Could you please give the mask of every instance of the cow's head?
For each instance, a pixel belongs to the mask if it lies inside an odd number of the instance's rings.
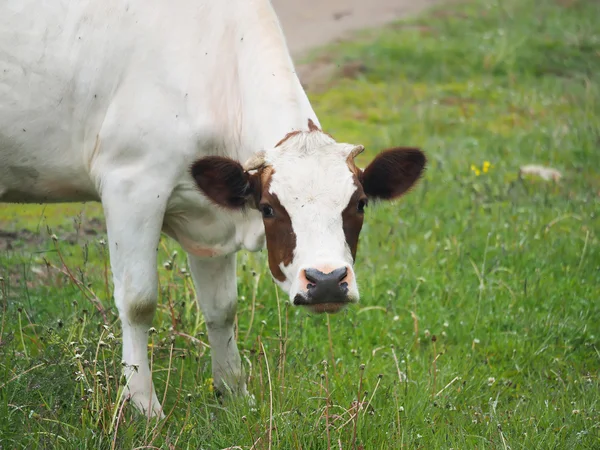
[[[270,270],[277,283],[288,292],[293,304],[306,306],[316,312],[338,312],[345,304],[358,301],[359,295],[353,268],[359,236],[368,202],[395,199],[408,191],[420,178],[426,162],[425,154],[414,148],[394,148],[381,152],[363,171],[354,164],[354,157],[363,150],[362,146],[338,143],[309,121],[309,130],[290,133],[272,149],[257,153],[243,167],[239,162],[226,158],[214,156],[201,159],[192,165],[192,174],[202,192],[218,205],[231,209],[255,208],[262,213],[265,231]]]

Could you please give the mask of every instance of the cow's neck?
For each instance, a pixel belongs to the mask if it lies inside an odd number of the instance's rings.
[[[243,21],[240,25],[241,34],[237,43],[238,55],[238,80],[241,98],[241,112],[240,135],[241,139],[240,160],[253,152],[273,147],[288,133],[293,130],[306,129],[309,118],[318,124],[316,116],[296,74],[284,37],[269,1],[249,2],[249,10],[239,17],[243,17]]]

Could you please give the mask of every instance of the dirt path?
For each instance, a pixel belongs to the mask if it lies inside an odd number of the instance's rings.
[[[364,28],[372,28],[418,12],[432,5],[440,2],[440,0],[272,0],[273,5],[280,19],[291,52],[296,57],[310,49],[343,38],[353,31]]]

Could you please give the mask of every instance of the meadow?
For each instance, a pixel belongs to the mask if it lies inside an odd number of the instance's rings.
[[[399,145],[418,146],[428,154],[429,168],[419,186],[399,202],[367,208],[356,266],[362,302],[337,315],[313,315],[292,306],[270,278],[264,252],[239,254],[238,342],[256,405],[239,400],[219,400],[211,388],[210,350],[183,253],[176,243],[164,237],[159,250],[160,298],[150,348],[155,384],[167,415],[166,421],[149,421],[118,400],[121,380],[120,326],[111,294],[110,271],[101,211],[98,205],[0,205],[0,449],[401,449],[600,449],[600,2],[593,0],[474,0],[440,6],[416,18],[358,34],[353,41],[326,47],[312,55],[309,64],[334,67],[333,74],[308,93],[324,128],[339,141],[365,144],[366,152],[357,159],[362,166],[381,149]],[[562,172],[560,181],[519,174],[524,164],[544,164]]]

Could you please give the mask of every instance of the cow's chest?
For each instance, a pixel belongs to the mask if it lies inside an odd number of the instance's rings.
[[[178,241],[184,250],[190,254],[202,258],[209,258],[233,253],[243,248],[252,251],[259,251],[264,245],[264,228],[262,220],[258,214],[250,213],[242,214],[219,210],[201,211],[190,214],[184,214],[166,215],[162,230],[168,235]]]

